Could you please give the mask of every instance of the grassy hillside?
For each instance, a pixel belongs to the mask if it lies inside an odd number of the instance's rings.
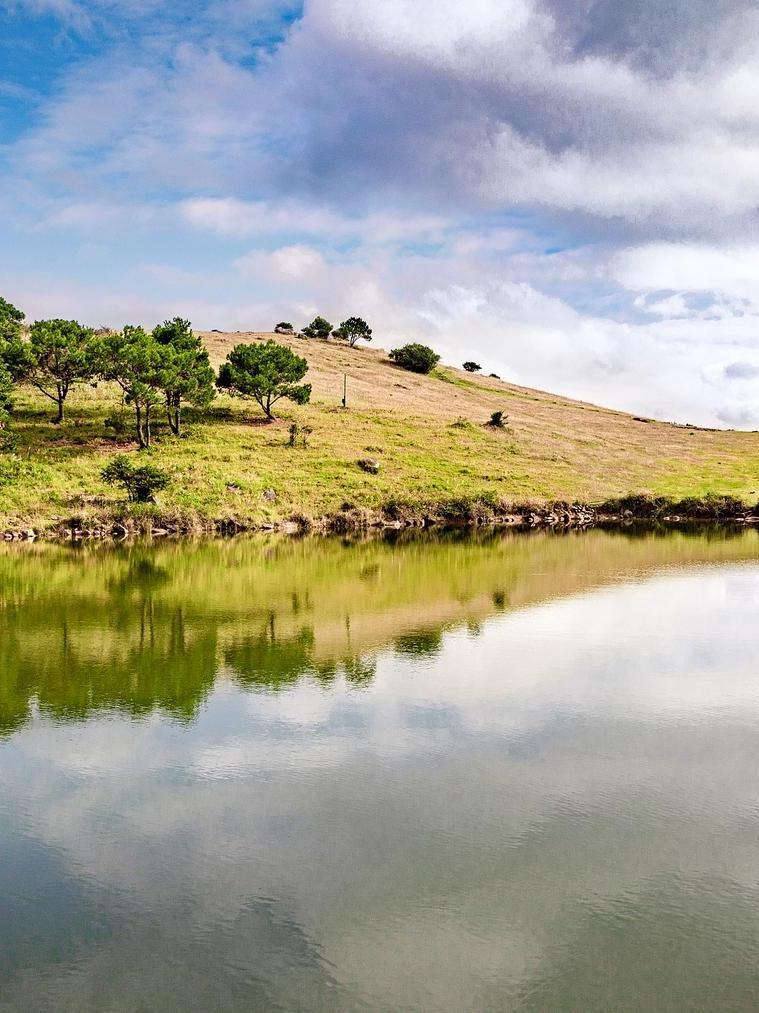
[[[394,367],[383,350],[277,337],[309,359],[312,403],[301,408],[281,401],[279,421],[266,425],[256,406],[220,396],[205,414],[188,413],[186,434],[177,440],[163,427],[150,456],[173,476],[157,507],[162,516],[208,520],[228,518],[264,522],[298,513],[313,517],[339,510],[345,504],[378,509],[396,499],[419,505],[482,495],[515,502],[562,500],[596,502],[633,492],[677,497],[727,493],[754,503],[759,495],[759,433],[713,431],[642,420],[623,413],[516,386],[444,366],[429,376],[418,376]],[[86,520],[123,514],[125,506],[119,493],[102,484],[98,473],[110,456],[136,446],[113,436],[103,423],[119,404],[116,391],[104,384],[77,388],[70,397],[66,424],[51,425],[51,404],[30,389],[20,391],[15,422],[17,451],[0,456],[0,528],[51,527],[75,516]],[[203,335],[216,365],[237,341],[265,340],[269,334],[213,334]],[[288,428],[293,419],[314,429],[307,446],[288,447]],[[375,457],[382,463],[379,475],[367,475],[355,464],[362,455]],[[508,428],[498,431],[484,425],[497,408],[509,415]],[[341,409],[343,374],[348,374],[348,410]]]

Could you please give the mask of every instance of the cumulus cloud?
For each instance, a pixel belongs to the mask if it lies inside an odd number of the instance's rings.
[[[142,173],[165,185],[232,185],[238,195],[250,184],[318,192],[366,198],[366,191],[403,192],[478,209],[524,203],[643,224],[656,214],[658,230],[706,229],[715,213],[732,218],[752,214],[759,198],[759,145],[755,117],[757,13],[752,4],[668,5],[666,16],[658,3],[631,6],[622,0],[561,4],[524,0],[478,0],[463,7],[452,0],[419,0],[412,11],[399,0],[311,0],[274,55],[252,67],[228,56],[226,35],[218,30],[188,43],[164,31],[164,51],[129,52],[128,66],[108,65],[77,72],[27,142],[25,162],[68,161],[93,144],[105,147],[94,174]],[[709,38],[718,39],[712,60],[692,59]],[[119,4],[79,4],[88,17]],[[246,7],[252,24],[267,4]],[[73,7],[73,0],[55,0],[55,6]]]
[[[756,300],[759,289],[759,245],[727,246],[698,245],[681,243],[653,243],[622,251],[614,260],[611,267],[612,276],[627,288],[639,291],[655,291],[668,290],[680,292],[717,293],[739,299]]]

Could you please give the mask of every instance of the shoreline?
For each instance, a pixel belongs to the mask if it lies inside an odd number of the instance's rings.
[[[133,538],[198,537],[228,537],[250,533],[275,533],[292,536],[311,534],[328,535],[346,535],[417,529],[488,528],[521,531],[547,530],[556,531],[582,530],[592,528],[630,528],[635,526],[673,528],[690,524],[742,528],[759,527],[759,506],[750,506],[730,497],[709,497],[676,501],[663,498],[633,496],[596,505],[561,503],[536,504],[530,503],[503,505],[480,500],[427,504],[392,503],[380,510],[352,506],[332,513],[314,517],[300,513],[273,520],[231,517],[213,519],[162,513],[156,505],[146,509],[117,511],[85,518],[73,516],[63,521],[9,525],[0,528],[0,539],[6,542],[76,542],[96,540],[122,542]]]

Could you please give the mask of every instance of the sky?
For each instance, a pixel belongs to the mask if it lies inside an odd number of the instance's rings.
[[[759,428],[759,9],[751,0],[368,0],[0,0],[0,292],[33,318],[72,316],[92,326],[153,323],[180,314],[202,329],[267,330],[283,319],[302,327],[318,312],[334,322],[356,314],[369,320],[381,348],[423,340],[454,364],[470,359],[512,381],[664,419],[724,427]]]

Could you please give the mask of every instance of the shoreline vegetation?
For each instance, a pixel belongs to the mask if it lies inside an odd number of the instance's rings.
[[[320,317],[300,334],[278,325],[276,332],[192,332],[187,321],[170,321],[147,333],[141,328],[93,332],[63,320],[34,324],[39,348],[54,346],[63,323],[82,363],[90,336],[107,355],[99,366],[77,366],[83,376],[65,387],[65,406],[40,389],[50,377],[40,351],[34,365],[17,366],[31,340],[19,324],[15,382],[7,400],[4,448],[0,450],[0,539],[122,539],[140,535],[225,535],[246,531],[363,533],[377,530],[465,525],[520,529],[680,523],[759,524],[759,434],[655,421],[512,384],[468,361],[461,369],[441,364],[433,350],[413,344],[391,353],[356,342],[371,340],[371,329],[356,317],[330,332]]]
[[[710,497],[681,500],[638,496],[612,501],[595,506],[561,503],[545,504],[511,504],[467,499],[429,504],[390,503],[386,509],[377,511],[353,507],[317,517],[299,514],[277,520],[205,519],[201,517],[183,518],[175,514],[161,515],[160,508],[143,511],[116,512],[112,515],[93,513],[88,525],[76,516],[54,526],[7,528],[0,533],[3,541],[70,540],[124,540],[137,537],[206,536],[228,537],[242,534],[275,532],[287,535],[370,535],[403,530],[449,530],[453,528],[487,528],[528,532],[540,530],[558,532],[602,528],[655,529],[718,525],[759,529],[759,505],[753,508],[729,497]]]

